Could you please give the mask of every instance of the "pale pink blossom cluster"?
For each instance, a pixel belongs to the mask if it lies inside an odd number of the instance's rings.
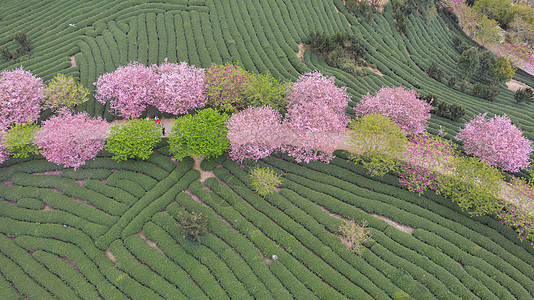
[[[166,62],[160,66],[145,66],[135,62],[118,68],[114,72],[101,75],[95,84],[96,88],[96,99],[102,103],[110,102],[110,108],[122,118],[138,118],[150,104],[162,111],[175,114],[184,114],[190,109],[204,107],[207,101],[205,92],[204,75],[203,69],[188,66],[185,62],[180,64],[171,64]]]
[[[230,158],[240,162],[247,158],[255,160],[269,156],[274,150],[280,150],[295,158],[297,162],[319,160],[328,162],[333,158],[332,154],[341,139],[340,132],[344,130],[350,119],[344,114],[349,98],[344,88],[336,87],[332,77],[328,78],[317,72],[303,74],[293,85],[289,92],[287,101],[288,111],[283,122],[279,113],[269,107],[255,108],[249,108],[237,113],[229,119],[227,125],[229,130],[228,137],[231,143],[230,150]]]
[[[95,159],[98,152],[104,148],[104,139],[107,137],[110,124],[101,118],[94,119],[90,118],[86,112],[73,115],[66,110],[62,110],[59,115],[51,118],[43,123],[42,128],[34,137],[35,143],[39,148],[41,154],[49,161],[65,167],[73,167],[76,169],[84,164],[88,159]]]
[[[505,171],[516,172],[529,166],[529,157],[533,149],[531,143],[511,121],[506,115],[500,116],[496,116],[490,119],[485,118],[486,114],[481,114],[466,124],[464,128],[460,130],[456,139],[464,142],[463,149],[468,154],[473,154],[492,166],[500,168]]]
[[[430,104],[418,98],[417,92],[413,90],[408,90],[401,87],[384,87],[379,90],[375,96],[371,96],[369,93],[363,97],[360,102],[355,106],[356,115],[360,116],[368,114],[379,114],[387,116],[403,130],[408,134],[416,134],[421,133],[427,128],[427,121],[431,116],[430,112],[433,108]]]
[[[6,128],[13,123],[17,123],[24,124],[31,121],[36,121],[40,115],[40,108],[46,96],[45,87],[41,79],[20,67],[20,68],[8,71],[3,71],[0,75],[0,128]]]
[[[194,66],[190,66],[185,62],[178,64],[174,64],[166,62],[159,66],[153,66],[159,76],[157,83],[157,94],[155,102],[152,104],[160,111],[170,113],[176,115],[188,113],[187,110],[204,107],[207,103],[207,96],[205,90],[205,70]]]
[[[156,94],[158,77],[152,68],[143,65],[136,62],[117,68],[114,72],[101,75],[95,84],[96,88],[96,93],[95,98],[99,101],[104,104],[109,101],[111,110],[124,118],[138,118],[146,108],[147,105],[153,103],[156,98]]]
[[[231,142],[229,150],[229,157],[236,161],[241,162],[245,159],[257,160],[269,156],[274,151],[280,148],[282,142],[281,137],[282,132],[281,117],[280,113],[268,106],[264,107],[250,107],[234,115],[228,119],[227,124],[228,132],[227,137]]]

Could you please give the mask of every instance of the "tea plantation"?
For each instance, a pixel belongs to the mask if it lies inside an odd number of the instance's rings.
[[[338,151],[330,164],[316,162],[298,164],[286,156],[273,156],[258,162],[284,176],[280,190],[263,198],[254,193],[246,168],[223,156],[201,162],[202,176],[191,157],[174,164],[165,138],[147,161],[132,159],[117,164],[106,151],[77,170],[65,169],[37,156],[26,159],[11,159],[0,165],[0,299],[319,299],[436,299],[534,299],[534,248],[490,216],[472,218],[451,201],[429,191],[420,197],[400,186],[398,178],[390,175],[369,179],[364,168],[348,160],[346,152]],[[72,1],[34,0],[16,1],[0,0],[0,45],[16,50],[17,45],[12,39],[15,32],[24,31],[31,41],[31,54],[0,62],[0,70],[21,66],[47,81],[60,72],[73,77],[92,90],[98,77],[132,61],[148,64],[185,61],[198,67],[208,67],[213,63],[236,62],[250,73],[269,73],[282,80],[295,81],[301,73],[317,70],[336,79],[352,96],[347,113],[352,116],[352,108],[366,92],[376,92],[383,86],[400,86],[436,95],[440,101],[462,104],[467,114],[456,122],[432,115],[428,131],[436,134],[441,125],[451,138],[463,123],[480,113],[508,115],[530,140],[534,140],[534,105],[514,102],[513,93],[501,83],[499,96],[491,102],[461,91],[458,84],[452,88],[427,76],[424,70],[435,60],[448,78],[460,75],[456,62],[460,54],[452,45],[452,36],[459,36],[466,44],[475,45],[431,2],[423,2],[409,18],[406,36],[398,33],[390,4],[369,22],[348,12],[341,0],[178,0]],[[366,48],[365,60],[377,67],[366,76],[355,76],[327,65],[323,58],[305,50],[302,60],[298,57],[299,43],[306,43],[312,30],[326,33],[347,32],[357,37]],[[337,231],[345,218],[367,222],[374,238],[359,256],[346,249]],[[207,218],[209,231],[197,242],[184,237],[178,226],[182,210],[201,212]],[[93,98],[80,108],[89,114],[114,119],[106,107]],[[534,77],[518,69],[514,79],[534,87]]]

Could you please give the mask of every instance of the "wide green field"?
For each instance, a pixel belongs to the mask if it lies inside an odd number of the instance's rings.
[[[534,299],[534,247],[519,241],[515,232],[489,217],[471,218],[449,200],[429,192],[420,197],[399,186],[397,177],[368,178],[363,168],[348,161],[343,151],[330,163],[297,164],[283,156],[267,158],[259,163],[283,174],[283,186],[276,194],[261,198],[252,191],[246,169],[223,157],[201,163],[201,173],[190,158],[176,164],[172,161],[165,141],[160,144],[148,161],[132,160],[116,164],[106,152],[76,171],[59,167],[39,157],[6,161],[0,168],[0,299],[159,299],[253,298],[260,299],[364,299],[368,298],[393,299]],[[316,69],[335,77],[338,86],[347,86],[353,107],[366,92],[375,92],[383,86],[402,86],[436,94],[441,101],[462,103],[468,113],[457,123],[432,115],[429,131],[434,134],[442,125],[451,137],[465,121],[480,113],[506,114],[534,141],[534,106],[528,103],[515,104],[512,93],[502,84],[500,96],[492,103],[465,93],[429,78],[423,71],[435,59],[448,77],[460,75],[455,64],[459,54],[452,46],[451,38],[456,35],[472,43],[455,28],[452,21],[440,13],[431,15],[432,3],[422,4],[409,20],[406,37],[397,32],[389,5],[382,14],[376,12],[371,23],[348,13],[340,0],[262,0],[86,1],[0,0],[0,45],[17,48],[11,37],[19,30],[27,33],[33,49],[31,57],[0,63],[0,70],[21,66],[47,81],[60,72],[74,77],[92,90],[99,75],[132,61],[150,64],[185,61],[204,68],[214,63],[237,62],[250,72],[267,73],[285,80],[295,81],[301,73]],[[296,54],[310,32],[317,30],[328,33],[349,32],[363,39],[367,51],[366,58],[383,74],[355,77],[326,65],[323,59],[306,50],[302,62]],[[337,234],[342,219],[367,220],[374,237],[360,256],[348,251]],[[199,243],[183,238],[177,226],[181,210],[202,212],[208,218],[209,230]],[[91,114],[113,118],[106,108],[92,99],[84,108]],[[519,70],[513,78],[534,86],[534,78]]]

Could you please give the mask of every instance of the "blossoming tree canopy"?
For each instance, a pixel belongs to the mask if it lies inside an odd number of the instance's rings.
[[[157,83],[157,98],[153,105],[160,111],[177,115],[187,113],[187,110],[204,107],[207,103],[207,98],[205,88],[204,69],[193,66],[189,66],[184,62],[179,64],[165,63],[161,65],[153,67],[159,76]]]
[[[286,121],[295,127],[301,130],[322,131],[331,131],[338,132],[344,130],[349,122],[349,117],[345,115],[345,110],[351,97],[346,92],[346,87],[336,87],[334,81],[334,77],[329,77],[323,76],[318,70],[313,72],[303,74],[293,85],[287,94],[287,108]]]
[[[100,76],[95,84],[96,88],[96,93],[95,98],[103,104],[110,102],[110,108],[121,117],[126,118],[138,118],[146,108],[146,106],[155,102],[156,100],[158,80],[160,78],[153,68],[135,62],[118,68],[114,72],[104,74]]]
[[[359,116],[367,114],[381,114],[387,116],[408,134],[415,134],[423,132],[427,126],[427,120],[431,117],[430,112],[433,106],[418,98],[417,92],[413,90],[407,90],[401,87],[384,87],[379,90],[375,96],[371,96],[369,93],[363,97],[360,102],[355,106],[356,115]]]
[[[104,139],[106,138],[110,124],[101,118],[94,119],[89,117],[86,112],[80,113],[73,115],[63,108],[58,115],[51,118],[43,123],[42,130],[36,133],[34,137],[35,143],[39,148],[42,155],[49,161],[59,165],[77,168],[85,164],[86,160],[94,159],[99,151],[104,148]]]
[[[492,166],[500,168],[505,171],[516,172],[525,168],[529,165],[529,157],[533,149],[531,143],[511,121],[506,115],[500,116],[495,116],[490,119],[486,119],[486,114],[482,114],[477,116],[469,122],[461,129],[456,137],[457,140],[463,141],[464,151],[468,154],[472,154],[478,157]]]
[[[17,69],[7,71],[3,71],[0,75],[0,127],[5,128],[9,126],[13,123],[19,123],[24,124],[28,122],[35,121],[39,118],[40,109],[45,97],[45,87],[41,79],[36,77],[32,74],[21,67]]]
[[[230,141],[229,156],[236,161],[241,162],[245,159],[251,159],[256,160],[267,157],[275,150],[281,146],[281,137],[282,133],[281,120],[281,116],[279,112],[268,106],[264,107],[250,107],[233,115],[228,119],[227,124],[228,132],[227,137]]]

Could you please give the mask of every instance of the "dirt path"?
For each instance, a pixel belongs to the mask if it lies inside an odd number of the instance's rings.
[[[509,90],[514,91],[516,91],[523,88],[529,88],[534,89],[534,87],[531,87],[519,81],[512,79],[510,81],[506,82],[506,84]]]

